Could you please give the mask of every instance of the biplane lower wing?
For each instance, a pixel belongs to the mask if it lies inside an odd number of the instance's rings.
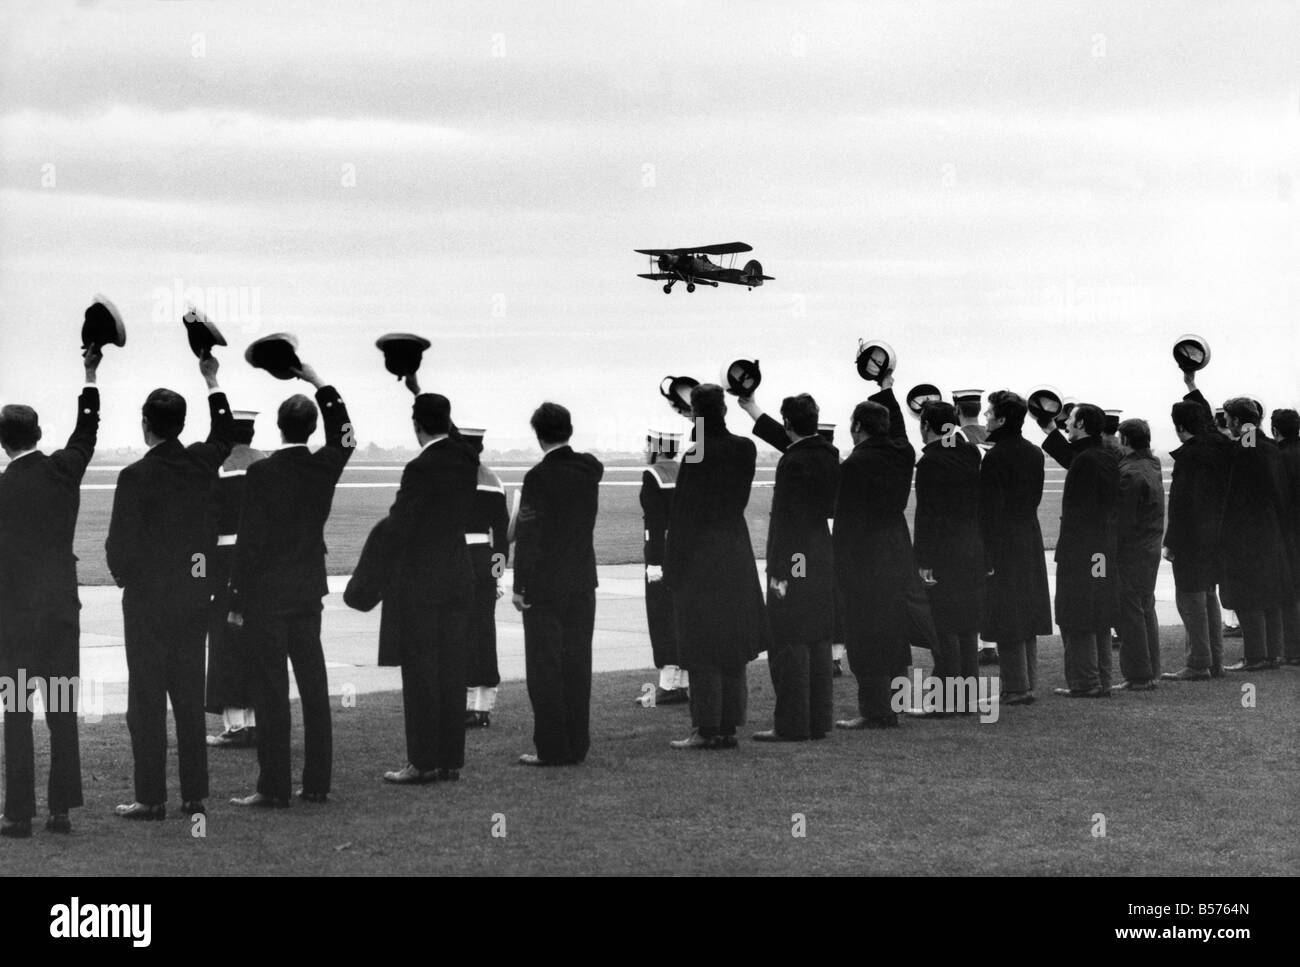
[[[656,281],[675,280],[680,278],[677,274],[671,273],[639,273],[638,277]]]

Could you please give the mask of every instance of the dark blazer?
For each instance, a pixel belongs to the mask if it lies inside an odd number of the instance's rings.
[[[1054,429],[1043,445],[1067,470],[1062,499],[1061,525],[1054,559],[1057,563],[1056,620],[1061,629],[1081,632],[1112,628],[1115,618],[1114,577],[1117,565],[1116,523],[1119,476],[1117,451],[1106,446],[1099,437],[1086,437],[1067,443],[1068,450],[1061,449],[1060,443],[1066,439]]]
[[[71,675],[77,674],[79,601],[73,539],[79,510],[80,484],[94,451],[99,421],[99,392],[91,386],[80,393],[76,426],[65,447],[48,455],[37,451],[12,462],[0,477],[0,667],[25,666],[30,674]],[[62,642],[47,640],[54,627],[63,629]],[[42,671],[42,657],[50,660],[50,667]]]
[[[775,639],[783,641],[815,642],[833,637],[835,584],[832,540],[827,521],[834,515],[839,479],[839,452],[834,446],[817,434],[792,444],[782,424],[764,414],[755,422],[753,433],[783,453],[776,469],[766,550],[766,568],[769,579],[790,582],[784,600],[768,587],[768,614]]]
[[[980,485],[981,457],[977,446],[959,433],[927,444],[916,467],[915,555],[917,567],[933,569],[936,584],[927,590],[936,627],[950,633],[980,628],[983,606],[985,565],[980,523]]]
[[[106,544],[108,567],[117,585],[130,594],[142,594],[180,610],[206,606],[212,596],[206,562],[212,558],[217,536],[217,509],[215,492],[219,469],[232,449],[234,425],[227,399],[220,391],[209,394],[211,429],[207,441],[186,447],[174,439],[155,445],[143,458],[128,466],[119,474]]]
[[[1213,591],[1220,580],[1222,568],[1218,543],[1228,476],[1232,459],[1233,442],[1211,426],[1205,433],[1192,437],[1170,453],[1173,464],[1168,500],[1168,519],[1164,542],[1172,557],[1172,567],[1177,590],[1188,593]],[[1198,390],[1184,396],[1185,401],[1199,402],[1205,409],[1207,421],[1211,419],[1212,409]]]
[[[734,673],[770,646],[771,636],[752,545],[744,514],[755,469],[756,448],[752,440],[729,433],[722,421],[706,423],[695,461],[683,460],[679,471],[667,541],[665,575],[673,594],[682,667],[715,667]]]
[[[516,531],[514,592],[523,595],[528,604],[558,601],[574,593],[595,590],[597,582],[593,535],[598,508],[598,487],[603,474],[603,464],[590,454],[576,452],[567,444],[551,450],[525,474]]]
[[[920,585],[905,510],[909,500],[916,453],[907,439],[902,414],[892,390],[883,390],[869,398],[890,409],[890,434],[865,440],[856,445],[840,466],[840,480],[834,517],[833,548],[835,570],[845,605],[845,636],[848,647],[867,647],[871,674],[886,674],[910,663],[908,585]]]
[[[987,436],[992,448],[984,456],[980,471],[980,515],[986,570],[994,573],[986,578],[985,613],[980,637],[992,642],[1014,642],[1052,633],[1052,614],[1043,540],[1038,515],[1045,480],[1043,450],[1024,439],[1021,430],[1001,426]]]
[[[333,386],[322,386],[316,394],[325,430],[325,445],[313,453],[306,445],[284,448],[247,467],[239,534],[230,581],[232,610],[272,614],[294,613],[305,608],[319,608],[321,600],[327,593],[324,528],[329,516],[336,485],[356,446],[348,431],[349,417],[346,406]]]
[[[1153,560],[1158,564],[1165,523],[1165,498],[1161,465],[1158,458],[1147,451],[1143,453],[1134,452],[1120,457],[1116,539],[1120,561]]]

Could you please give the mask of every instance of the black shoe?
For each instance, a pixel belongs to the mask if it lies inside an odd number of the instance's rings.
[[[1212,665],[1209,671],[1210,677],[1216,679],[1225,677],[1224,667],[1221,663]]]
[[[1266,660],[1266,664],[1269,669],[1278,669],[1282,667],[1284,661],[1280,658],[1270,658]]]
[[[520,755],[517,761],[521,764],[532,767],[543,767],[579,764],[581,760],[567,761],[545,760],[535,753],[525,753]]]
[[[319,804],[324,804],[328,802],[328,793],[311,792],[301,789],[294,793],[299,800],[306,803]]]
[[[400,770],[386,772],[383,777],[384,781],[395,784],[428,784],[438,781],[437,769],[421,770],[409,763]]]
[[[206,741],[208,746],[215,748],[229,748],[238,749],[255,747],[256,741],[256,729],[251,727],[245,727],[238,729],[228,729],[217,735],[208,735]]]
[[[833,677],[841,677],[844,673],[841,659],[834,659],[832,665],[832,673]]]
[[[64,834],[71,834],[72,827],[68,813],[51,813],[47,819],[44,829],[48,832]]]
[[[459,781],[459,770],[453,769],[439,768],[437,771],[437,780],[440,782],[454,782]]]
[[[230,799],[230,803],[242,807],[268,809],[282,809],[290,807],[288,800],[276,797],[266,796],[258,791],[248,796]]]
[[[1270,666],[1267,660],[1256,660],[1250,661],[1244,659],[1231,665],[1225,666],[1225,671],[1244,672],[1251,672],[1265,670],[1270,670]]]
[[[1185,667],[1177,672],[1170,672],[1164,673],[1160,676],[1162,680],[1171,681],[1203,681],[1211,679],[1211,672],[1207,669],[1194,669],[1189,667]]]
[[[148,805],[137,802],[126,804],[121,804],[114,808],[115,815],[128,820],[137,821],[160,821],[165,819],[166,811],[164,804]]]
[[[466,710],[465,726],[467,729],[474,728],[483,728],[490,727],[490,713],[480,711]]]
[[[978,665],[991,665],[999,663],[999,655],[996,646],[992,648],[981,648],[978,653]]]
[[[739,745],[738,738],[734,735],[721,735],[713,737],[711,748],[718,749],[737,749]]]
[[[1230,626],[1224,625],[1222,628],[1222,638],[1240,639],[1244,636],[1240,626]]]
[[[1026,705],[1033,704],[1036,700],[1035,696],[1030,692],[1008,692],[1000,699],[1000,703],[1007,706]]]
[[[716,747],[716,737],[705,737],[695,730],[686,739],[670,741],[670,747],[677,750],[710,749]]]
[[[13,820],[6,817],[0,817],[0,836],[11,838],[30,838],[32,834],[31,819]]]
[[[206,815],[206,810],[202,800],[193,800],[182,803],[182,812],[191,817],[198,815]]]
[[[1110,698],[1110,688],[1098,687],[1087,689],[1054,688],[1053,693],[1059,696],[1073,698]]]
[[[786,736],[779,733],[774,729],[754,733],[751,737],[753,741],[765,743],[774,743],[806,741],[803,739]]]
[[[1144,680],[1126,680],[1113,687],[1115,691],[1132,691],[1137,692],[1154,690],[1157,686],[1153,680],[1148,679]]]

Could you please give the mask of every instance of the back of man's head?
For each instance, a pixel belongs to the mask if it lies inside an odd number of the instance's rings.
[[[1121,443],[1136,451],[1144,451],[1149,450],[1151,443],[1151,434],[1150,427],[1146,420],[1138,418],[1130,418],[1120,423],[1118,433]]]
[[[1236,397],[1224,402],[1224,411],[1227,417],[1242,424],[1258,425],[1262,415],[1252,399],[1244,397]]]
[[[939,436],[943,436],[949,429],[957,426],[957,410],[954,405],[941,401],[930,401],[923,405],[920,415],[922,427]]]
[[[180,394],[165,388],[159,388],[150,393],[142,408],[142,415],[151,433],[163,440],[173,440],[179,437],[185,426],[187,407],[185,399]]]
[[[990,394],[988,398],[994,417],[1002,421],[1004,426],[1009,430],[1021,430],[1028,410],[1026,401],[1019,395],[1009,390],[998,390]]]
[[[416,397],[413,406],[413,420],[422,432],[430,436],[438,436],[449,433],[451,425],[451,405],[449,399],[438,393],[424,393]]]
[[[814,398],[806,393],[787,397],[782,402],[780,411],[783,418],[789,425],[791,430],[800,437],[810,437],[818,432],[819,408]]]
[[[852,418],[852,423],[857,426],[859,432],[873,438],[888,435],[890,428],[890,410],[878,402],[870,401],[862,401],[855,407]]]
[[[1203,404],[1194,400],[1182,400],[1172,405],[1171,412],[1171,420],[1176,431],[1180,430],[1194,436],[1208,432],[1211,428],[1210,424],[1213,418],[1211,411]]]
[[[570,413],[566,407],[552,402],[544,402],[534,412],[530,420],[530,424],[539,441],[544,445],[553,445],[567,443],[571,437],[573,431]]]
[[[318,410],[315,403],[305,395],[295,394],[282,402],[277,413],[277,423],[286,444],[305,444],[316,429],[318,420]]]
[[[1280,439],[1295,439],[1300,436],[1300,413],[1293,409],[1274,409],[1271,418],[1274,436]]]
[[[10,404],[0,409],[0,445],[7,449],[20,452],[35,449],[42,436],[37,412],[29,406],[20,404]]]

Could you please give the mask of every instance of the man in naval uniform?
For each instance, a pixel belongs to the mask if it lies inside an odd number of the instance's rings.
[[[209,616],[206,708],[209,713],[223,715],[222,733],[207,736],[207,745],[218,748],[250,748],[256,742],[256,723],[253,702],[250,658],[243,647],[242,630],[229,624],[226,619],[232,609],[228,584],[236,546],[245,486],[245,474],[250,465],[267,455],[251,446],[254,435],[255,411],[233,411],[235,445],[219,471],[217,490],[218,539],[212,567],[214,593]]]
[[[680,665],[675,613],[671,591],[664,579],[663,565],[667,532],[680,464],[676,461],[682,434],[652,430],[647,435],[645,448],[647,468],[643,473],[640,495],[644,528],[645,594],[647,620],[655,666],[660,672],[654,695],[654,705],[681,704],[689,702],[688,673]]]
[[[466,654],[466,706],[465,723],[467,728],[488,727],[500,684],[495,621],[496,601],[505,594],[500,582],[509,552],[508,526],[509,522],[504,487],[496,473],[480,462],[478,467],[475,497],[465,537],[474,573],[474,590]],[[481,457],[486,430],[481,428],[458,428],[458,437],[469,449]]]

